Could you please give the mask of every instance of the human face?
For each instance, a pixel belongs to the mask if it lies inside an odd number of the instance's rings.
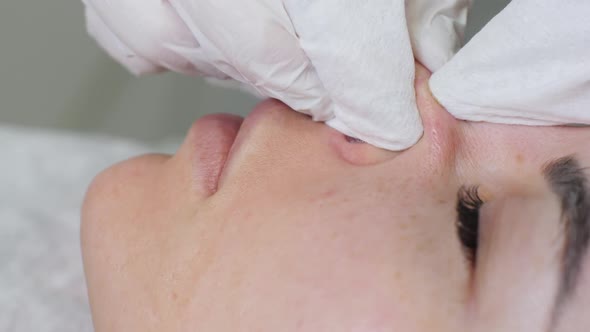
[[[583,191],[572,187],[583,166],[590,165],[590,129],[525,127],[458,122],[435,102],[427,90],[428,72],[419,66],[415,85],[426,134],[416,146],[399,154],[352,141],[333,130],[296,113],[277,101],[264,102],[245,120],[230,116],[209,116],[196,122],[175,156],[150,155],[123,162],[100,174],[90,187],[83,210],[82,247],[94,322],[96,331],[394,331],[398,332],[447,331],[579,331],[590,324],[590,317],[584,314],[590,302],[590,263],[583,253],[586,224]],[[578,244],[576,260],[572,256],[571,243]],[[575,155],[577,162],[556,159]],[[576,274],[572,261],[580,267]]]

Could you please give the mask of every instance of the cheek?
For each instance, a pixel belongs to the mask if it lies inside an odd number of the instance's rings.
[[[165,193],[165,189],[170,186],[165,185],[164,177],[165,171],[164,166],[170,157],[162,155],[146,155],[117,164],[102,172],[93,180],[87,191],[82,209],[82,219],[81,232],[83,248],[91,247],[94,242],[102,239],[109,234],[124,234],[126,229],[133,225],[141,214],[148,214],[151,208],[165,214],[167,209],[162,207],[164,200],[158,196]]]
[[[239,243],[237,251],[262,253],[255,257],[267,263],[259,264],[250,257],[242,258],[255,266],[264,266],[264,270],[245,274],[259,277],[243,284],[264,285],[273,298],[288,298],[295,302],[305,302],[294,311],[298,314],[318,314],[311,321],[333,320],[344,324],[333,330],[357,328],[362,331],[388,331],[394,329],[401,332],[428,331],[458,331],[464,294],[463,285],[467,278],[460,251],[454,237],[451,219],[443,218],[452,208],[442,211],[435,206],[443,204],[422,199],[417,205],[418,196],[401,198],[391,194],[391,188],[378,187],[375,180],[358,176],[343,183],[320,181],[314,185],[290,187],[291,194],[283,196],[275,193],[245,201],[243,197],[230,203],[235,209],[223,219],[236,221],[234,234],[239,235],[230,242]],[[425,206],[433,208],[430,212]]]

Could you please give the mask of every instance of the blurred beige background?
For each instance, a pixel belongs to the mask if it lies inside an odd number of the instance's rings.
[[[256,103],[255,99],[242,92],[208,86],[202,79],[171,74],[145,77],[137,79],[107,57],[86,34],[82,3],[75,0],[24,1],[9,0],[0,2],[0,123],[95,132],[150,141],[182,136],[194,119],[209,112],[226,112],[244,114]],[[468,31],[468,37],[474,34],[492,17],[507,4],[510,0],[475,0],[475,5],[471,14]]]

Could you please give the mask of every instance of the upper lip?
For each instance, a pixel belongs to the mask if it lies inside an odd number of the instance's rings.
[[[228,170],[232,165],[236,155],[248,139],[253,128],[265,112],[259,107],[258,107],[248,115],[243,121],[233,140],[233,142],[226,156],[225,161],[222,166],[219,175],[218,184],[223,182],[223,178],[225,177]]]
[[[254,129],[258,126],[261,121],[282,109],[280,106],[285,107],[281,102],[273,99],[269,99],[258,104],[248,115],[243,121],[235,137],[227,155],[224,164],[221,169],[218,184],[222,184],[230,169],[235,162],[235,158],[244,145],[250,138]]]
[[[233,166],[236,162],[237,156],[245,144],[251,137],[254,130],[265,118],[276,116],[284,106],[278,101],[270,99],[257,105],[254,109],[245,119],[234,115],[220,114],[207,116],[197,121],[191,131],[192,139],[192,154],[196,154],[197,166],[198,182],[203,182],[209,195],[215,193],[223,184],[224,180],[232,170]]]

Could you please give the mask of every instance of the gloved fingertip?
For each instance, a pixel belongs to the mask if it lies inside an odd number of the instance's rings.
[[[86,25],[88,33],[110,56],[125,67],[129,71],[136,76],[149,73],[153,73],[161,71],[162,69],[149,61],[136,54],[121,41],[94,11],[91,7],[87,6],[85,11],[86,19]]]
[[[409,31],[415,56],[424,65],[433,72],[438,70],[452,58],[458,51],[463,43],[464,33],[467,21],[468,12],[472,4],[472,0],[415,0],[407,2],[406,9]]]

